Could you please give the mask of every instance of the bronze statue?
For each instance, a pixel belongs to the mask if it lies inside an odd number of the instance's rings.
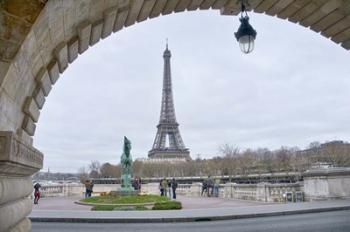
[[[121,157],[122,172],[121,181],[121,187],[122,189],[127,191],[133,189],[132,186],[131,182],[132,178],[132,160],[130,152],[131,148],[131,143],[129,139],[128,141],[128,138],[124,136],[124,142],[123,153]]]

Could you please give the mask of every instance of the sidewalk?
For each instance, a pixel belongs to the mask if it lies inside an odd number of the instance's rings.
[[[247,203],[252,205],[238,206],[233,206],[205,208],[199,208],[168,211],[99,211],[65,210],[33,210],[29,217],[33,222],[78,222],[101,223],[135,223],[140,222],[144,223],[149,222],[181,222],[200,221],[223,220],[246,218],[262,217],[310,213],[343,210],[350,210],[350,199],[348,200],[327,201],[317,202],[289,203],[290,204],[271,204],[255,205],[250,202]],[[199,198],[196,200],[208,201],[208,199]]]
[[[193,197],[179,196],[176,200],[182,202],[183,209],[198,209],[219,208],[228,207],[249,206],[274,204],[276,203],[268,203],[262,202],[231,199],[216,198],[210,197],[212,198],[204,197]],[[77,196],[72,197],[57,197],[45,198],[41,198],[38,205],[33,205],[33,211],[40,210],[56,210],[54,211],[61,210],[77,210],[90,211],[91,207],[90,206],[82,205],[75,204],[74,202],[82,198],[83,197]]]

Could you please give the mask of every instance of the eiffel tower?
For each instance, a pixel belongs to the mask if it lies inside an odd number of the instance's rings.
[[[172,90],[171,73],[170,64],[171,53],[168,48],[168,44],[166,44],[166,49],[163,54],[164,62],[163,86],[162,93],[162,98],[161,111],[159,123],[157,126],[157,132],[152,149],[149,151],[148,156],[150,158],[169,159],[176,158],[185,158],[186,160],[190,160],[190,153],[188,148],[186,148],[181,137],[179,129],[179,125],[176,120],[174,104]]]

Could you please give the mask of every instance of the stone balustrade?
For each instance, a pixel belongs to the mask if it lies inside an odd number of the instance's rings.
[[[65,196],[64,185],[50,185],[46,186],[42,186],[41,191],[41,197],[48,197],[55,196],[53,197],[60,196]]]
[[[304,184],[305,198],[310,201],[317,200],[322,200],[342,198],[350,198],[350,168],[327,168],[323,169],[323,168],[310,170],[304,173]]]
[[[270,202],[281,202],[285,201],[285,194],[289,192],[293,194],[297,192],[303,191],[303,183],[302,182],[298,183],[274,184],[269,183],[249,184],[244,184],[228,183],[219,185],[219,192],[218,197],[225,198],[248,200]],[[202,183],[195,183],[193,184],[180,184],[177,191],[178,195],[195,196],[201,196]]]
[[[291,201],[302,200],[310,201],[313,200],[319,200],[339,198],[350,198],[350,168],[330,168],[326,169],[312,170],[304,173],[304,182],[290,183],[271,183],[263,182],[256,184],[244,184],[230,183],[220,184],[218,197],[225,198],[248,200],[268,202],[282,202],[286,201],[287,195],[291,195]],[[67,184],[56,186],[43,186],[42,191],[44,197],[55,196],[62,196],[81,195],[85,190],[84,185],[80,184]],[[178,184],[177,194],[181,195],[197,197],[201,195],[202,185],[200,182],[189,184]],[[109,192],[118,188],[120,184],[94,184],[94,192]],[[148,183],[142,185],[142,192],[153,194],[159,194],[159,183]],[[19,182],[23,188],[28,189],[28,180],[22,178],[14,179],[5,185],[14,185],[19,186]],[[0,204],[11,198],[18,199],[17,193],[11,195],[7,193],[7,199],[0,195]],[[7,181],[2,180],[4,184]],[[27,191],[24,195],[29,193],[27,189]],[[295,199],[298,193],[298,199]]]

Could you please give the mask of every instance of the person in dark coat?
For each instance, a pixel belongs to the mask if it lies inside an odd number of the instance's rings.
[[[86,189],[85,194],[85,198],[90,197],[91,197],[91,195],[93,191],[93,187],[94,185],[92,181],[90,180],[85,180],[84,184]]]
[[[164,179],[161,179],[160,184],[159,182],[159,187],[161,196],[164,196],[164,189],[162,183]]]
[[[34,186],[34,204],[38,204],[38,202],[40,198],[40,191],[41,185],[38,183],[37,182]]]
[[[178,184],[175,179],[174,177],[171,182],[172,194],[173,199],[176,199],[176,190],[178,186]]]
[[[214,181],[210,175],[209,174],[207,181],[207,185],[208,197],[211,197],[213,195],[214,185]]]
[[[168,181],[168,196],[171,200],[172,196],[172,181]]]

